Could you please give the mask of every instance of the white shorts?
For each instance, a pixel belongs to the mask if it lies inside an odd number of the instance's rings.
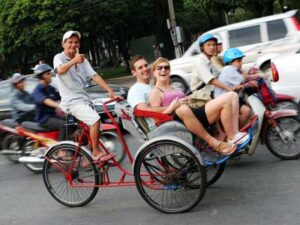
[[[69,107],[61,106],[62,110],[66,113],[70,113],[72,115],[77,119],[83,122],[89,126],[90,126],[96,123],[100,118],[99,114],[92,108],[90,103],[84,102],[80,102],[78,103],[67,106]]]

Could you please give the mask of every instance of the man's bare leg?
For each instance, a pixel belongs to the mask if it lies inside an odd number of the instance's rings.
[[[90,134],[92,143],[93,155],[94,160],[96,160],[100,158],[105,155],[106,155],[106,152],[105,152],[99,148],[99,134],[100,120],[97,121],[97,122],[90,126]]]
[[[180,107],[176,109],[176,113],[178,117],[182,120],[185,125],[192,133],[196,135],[202,139],[211,146],[213,147],[218,145],[221,142],[214,137],[209,134],[197,118],[192,111],[187,105],[181,105]]]

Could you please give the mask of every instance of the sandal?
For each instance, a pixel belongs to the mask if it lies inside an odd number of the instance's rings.
[[[105,166],[108,162],[108,161],[112,159],[117,155],[113,153],[109,154],[100,156],[96,161],[94,158],[94,162],[98,164],[99,167],[101,167]]]
[[[231,145],[226,142],[220,142],[217,146],[213,147],[213,150],[221,154],[225,155],[229,155],[235,152],[237,146],[235,145]]]
[[[93,159],[95,163],[96,162],[106,162],[110,160],[116,156],[116,154],[112,153],[106,155],[102,155],[96,159]]]

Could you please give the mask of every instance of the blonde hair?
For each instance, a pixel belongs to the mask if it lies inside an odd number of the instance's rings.
[[[170,65],[169,62],[169,60],[168,59],[163,57],[159,57],[159,58],[155,60],[152,64],[151,69],[152,74],[155,69],[156,69],[157,65],[163,62],[168,63],[166,64]]]

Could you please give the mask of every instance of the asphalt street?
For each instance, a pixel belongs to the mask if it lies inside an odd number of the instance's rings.
[[[276,158],[269,153],[265,146],[260,146],[252,157],[246,155],[236,160],[230,160],[223,175],[211,188],[207,189],[206,193],[200,204],[191,211],[183,214],[169,215],[158,212],[146,204],[140,196],[135,187],[107,188],[100,189],[95,199],[86,206],[75,208],[70,208],[57,203],[50,195],[44,186],[42,176],[38,174],[33,174],[22,165],[9,162],[4,157],[0,155],[0,224],[29,225],[36,224],[51,225],[55,224],[60,225],[85,224],[94,225],[121,225],[125,224],[138,225],[158,224],[163,225],[175,224],[182,225],[194,224],[217,225],[229,224],[234,225],[298,225],[300,217],[300,188],[299,160],[283,161]],[[126,139],[134,153],[140,144],[127,134]]]

